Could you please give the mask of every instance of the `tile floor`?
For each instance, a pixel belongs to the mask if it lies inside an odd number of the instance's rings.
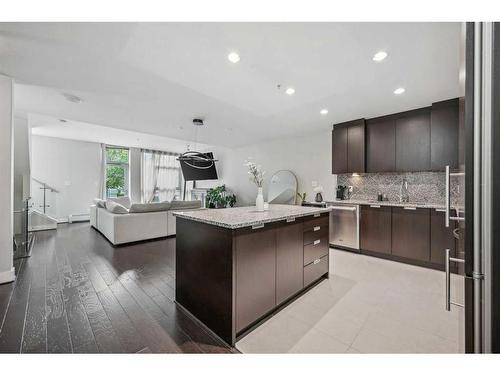
[[[463,309],[453,306],[451,313],[444,310],[444,272],[437,271],[338,250],[330,249],[330,277],[285,308],[238,342],[235,347],[244,353],[454,353],[463,352]],[[463,278],[452,274],[452,299],[463,301]]]

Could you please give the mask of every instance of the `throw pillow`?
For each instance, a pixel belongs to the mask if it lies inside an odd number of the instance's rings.
[[[121,205],[128,209],[130,208],[131,204],[130,198],[128,197],[119,197],[115,198],[108,198],[108,201],[112,201]]]
[[[127,208],[122,205],[111,200],[108,200],[106,203],[106,209],[110,212],[116,214],[126,214],[129,212]]]
[[[96,198],[95,200],[94,198],[94,203],[97,207],[104,208],[105,208],[106,202],[106,201],[102,199]]]
[[[131,204],[129,211],[131,213],[143,213],[148,212],[167,211],[170,207],[170,202],[156,202],[152,203],[135,203]]]

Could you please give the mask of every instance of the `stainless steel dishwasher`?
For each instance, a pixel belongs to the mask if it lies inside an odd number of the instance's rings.
[[[331,209],[330,213],[329,238],[330,245],[333,247],[338,247],[359,252],[359,205],[340,204],[333,202],[327,204]]]

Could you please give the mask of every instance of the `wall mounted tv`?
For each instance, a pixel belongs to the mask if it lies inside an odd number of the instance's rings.
[[[211,164],[213,165],[208,168],[199,169],[189,165],[184,161],[180,161],[181,168],[185,181],[217,180],[218,178],[215,162],[197,161],[196,162],[190,161],[191,164],[202,167],[205,167]],[[213,153],[209,152],[204,154],[213,160]]]

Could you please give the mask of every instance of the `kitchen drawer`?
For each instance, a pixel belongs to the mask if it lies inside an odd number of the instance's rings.
[[[304,288],[317,280],[326,273],[328,272],[329,255],[326,255],[314,261],[314,262],[304,267]]]
[[[310,244],[317,240],[322,238],[323,237],[328,236],[328,226],[324,225],[320,225],[313,227],[313,229],[304,232],[303,237],[303,244],[306,245]]]
[[[304,265],[306,265],[324,256],[324,255],[328,255],[329,247],[328,234],[327,234],[312,243],[304,246]]]
[[[304,222],[303,227],[304,232],[309,231],[315,229],[313,228],[318,226],[323,227],[328,227],[329,221],[329,213],[327,212],[323,213],[318,217],[309,216],[304,218]]]

